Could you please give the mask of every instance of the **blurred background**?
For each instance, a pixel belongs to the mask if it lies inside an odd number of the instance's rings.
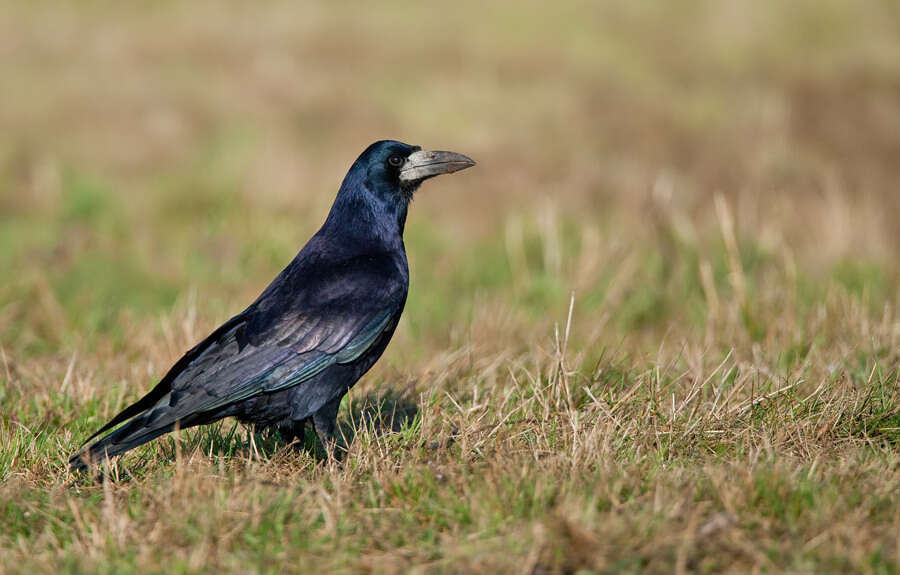
[[[900,4],[890,1],[749,1],[490,3],[464,1],[447,3],[147,2],[3,2],[0,15],[0,343],[14,363],[40,358],[66,363],[74,349],[124,363],[150,356],[148,365],[130,384],[142,390],[185,346],[252,300],[322,223],[345,171],[367,144],[384,137],[469,154],[479,167],[422,187],[411,212],[406,235],[413,277],[410,301],[388,365],[464,344],[528,347],[564,318],[574,289],[577,332],[588,341],[607,338],[651,351],[671,330],[700,334],[722,321],[731,337],[763,342],[809,336],[800,323],[778,326],[772,319],[812,309],[836,289],[855,298],[876,317],[898,297],[900,234]]]

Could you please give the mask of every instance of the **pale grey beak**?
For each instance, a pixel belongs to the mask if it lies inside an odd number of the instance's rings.
[[[431,151],[421,150],[410,154],[401,169],[399,177],[401,184],[407,185],[421,182],[425,179],[444,174],[451,173],[465,169],[475,165],[472,159],[464,155],[447,151]]]

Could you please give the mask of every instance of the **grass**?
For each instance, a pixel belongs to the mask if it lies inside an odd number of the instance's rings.
[[[9,3],[0,8],[0,126],[0,572],[147,572],[894,573],[900,571],[900,255],[897,85],[898,9],[891,3],[802,2],[637,4],[611,2],[524,7],[517,3],[359,7],[272,2],[264,8],[206,3],[139,5]],[[326,460],[310,432],[304,453],[229,421],[157,440],[116,461],[106,482],[68,473],[65,459],[98,426],[153,385],[179,355],[256,296],[321,222],[350,160],[371,141],[385,136],[463,152],[480,161],[477,168],[424,186],[412,208],[406,235],[413,284],[404,317],[385,356],[348,396],[339,417],[347,451],[339,465]]]

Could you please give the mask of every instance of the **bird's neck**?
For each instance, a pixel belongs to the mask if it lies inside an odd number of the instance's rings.
[[[330,239],[344,243],[348,246],[359,246],[379,251],[404,250],[403,235],[408,208],[408,201],[398,201],[387,194],[395,192],[364,189],[357,185],[352,189],[342,187],[320,232]]]

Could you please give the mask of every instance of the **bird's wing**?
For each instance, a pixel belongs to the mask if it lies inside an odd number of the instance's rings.
[[[371,256],[335,265],[317,266],[305,273],[283,275],[247,310],[212,342],[208,343],[171,381],[170,407],[180,414],[210,411],[263,393],[275,391],[300,384],[333,365],[353,362],[368,350],[381,335],[395,326],[406,299],[406,283],[392,271],[395,267],[388,257]]]

